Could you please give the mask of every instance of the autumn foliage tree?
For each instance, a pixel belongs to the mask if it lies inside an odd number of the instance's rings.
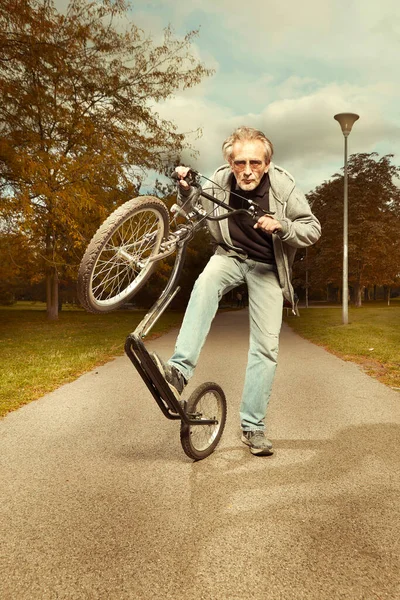
[[[353,299],[356,306],[361,306],[363,288],[371,286],[391,286],[399,282],[400,272],[400,244],[399,240],[400,222],[400,191],[395,181],[400,175],[400,168],[392,164],[392,154],[379,158],[377,153],[359,153],[351,156],[348,163],[349,235],[348,251],[349,263],[349,284],[353,291]],[[343,232],[343,174],[335,174],[331,180],[324,183],[307,196],[313,207],[313,211],[321,222],[323,234],[316,246],[309,249],[307,260],[311,279],[311,285],[320,289],[330,285],[340,290],[342,283]]]
[[[4,230],[0,234],[0,297],[2,304],[13,304],[17,295],[23,292],[26,287],[27,279],[33,283],[36,283],[35,276],[36,272],[35,257],[30,251],[28,246],[28,242],[25,235],[16,231],[8,231]]]
[[[53,0],[0,0],[0,168],[0,234],[3,238],[13,232],[24,236],[24,244],[35,258],[36,274],[46,278],[48,316],[56,319],[58,312],[58,282],[60,277],[74,275],[84,247],[94,231],[111,210],[137,193],[147,169],[163,172],[164,164],[180,153],[185,144],[185,138],[172,122],[161,119],[156,110],[157,103],[169,98],[175,91],[196,85],[211,72],[191,56],[190,50],[194,32],[190,32],[182,39],[175,37],[170,28],[165,29],[163,42],[157,44],[133,23],[123,30],[122,23],[128,21],[128,5],[122,0],[85,1],[71,0],[64,15],[57,11]]]

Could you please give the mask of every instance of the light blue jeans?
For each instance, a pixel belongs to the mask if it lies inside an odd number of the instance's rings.
[[[250,328],[250,338],[247,367],[240,411],[241,426],[243,430],[265,429],[264,421],[277,363],[279,336],[282,320],[283,297],[276,273],[269,266],[250,259],[242,260],[235,257],[217,254],[212,256],[204,270],[195,283],[177,340],[174,354],[168,362],[182,372],[187,381],[192,376],[220,301],[222,295],[246,282],[248,289]],[[217,356],[216,360],[224,360],[224,356]]]

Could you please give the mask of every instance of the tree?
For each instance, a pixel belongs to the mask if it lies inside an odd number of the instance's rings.
[[[0,232],[0,304],[6,305],[14,303],[17,295],[23,291],[26,286],[27,280],[35,284],[35,263],[34,256],[30,253],[25,236],[17,232],[8,232],[4,227]]]
[[[370,285],[393,285],[399,276],[400,254],[400,245],[398,241],[398,233],[400,229],[400,191],[393,180],[400,175],[400,168],[391,163],[392,155],[387,155],[378,159],[377,153],[360,153],[351,156],[348,163],[349,203],[349,283],[353,288],[355,305],[360,307],[363,287]],[[310,253],[313,261],[313,279],[319,286],[330,285],[341,288],[343,240],[343,175],[335,174],[332,180],[326,182],[308,195],[309,201],[313,203],[313,210],[321,222],[323,234],[320,240]]]
[[[156,111],[156,104],[170,97],[177,89],[192,87],[211,72],[191,56],[190,49],[195,32],[190,32],[182,39],[175,38],[170,28],[165,29],[163,43],[156,45],[133,23],[124,31],[120,30],[121,16],[127,16],[128,5],[122,0],[85,1],[71,0],[65,14],[58,13],[52,0],[0,0],[0,42],[2,49],[0,60],[0,216],[7,227],[24,235],[33,255],[37,258],[37,272],[46,278],[48,316],[56,319],[58,312],[58,278],[75,275],[82,251],[96,228],[115,207],[138,193],[145,171],[151,169],[162,172],[164,164],[181,153],[185,139],[172,122],[162,119]]]

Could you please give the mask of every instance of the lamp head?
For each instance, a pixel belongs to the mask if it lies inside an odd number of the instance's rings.
[[[344,136],[347,137],[350,133],[353,125],[355,121],[359,119],[359,115],[352,113],[339,113],[334,116],[334,119],[338,121],[341,127]]]

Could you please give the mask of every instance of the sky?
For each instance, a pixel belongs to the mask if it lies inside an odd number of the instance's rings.
[[[184,156],[185,162],[209,176],[222,162],[221,143],[237,126],[246,125],[260,129],[273,141],[275,152],[273,160],[292,174],[300,188],[306,193],[330,178],[344,166],[344,139],[339,125],[333,118],[335,114],[343,112],[357,113],[360,117],[348,139],[349,154],[360,152],[377,152],[380,156],[390,153],[395,155],[393,162],[400,165],[400,118],[399,109],[400,87],[400,9],[397,0],[282,0],[278,2],[269,0],[137,0],[132,6],[130,13],[132,20],[156,40],[169,23],[178,37],[194,29],[201,29],[192,46],[192,53],[216,72],[191,90],[180,91],[157,108],[160,115],[175,122],[180,132],[202,130],[202,136],[189,135],[189,140],[198,153],[198,157]]]

